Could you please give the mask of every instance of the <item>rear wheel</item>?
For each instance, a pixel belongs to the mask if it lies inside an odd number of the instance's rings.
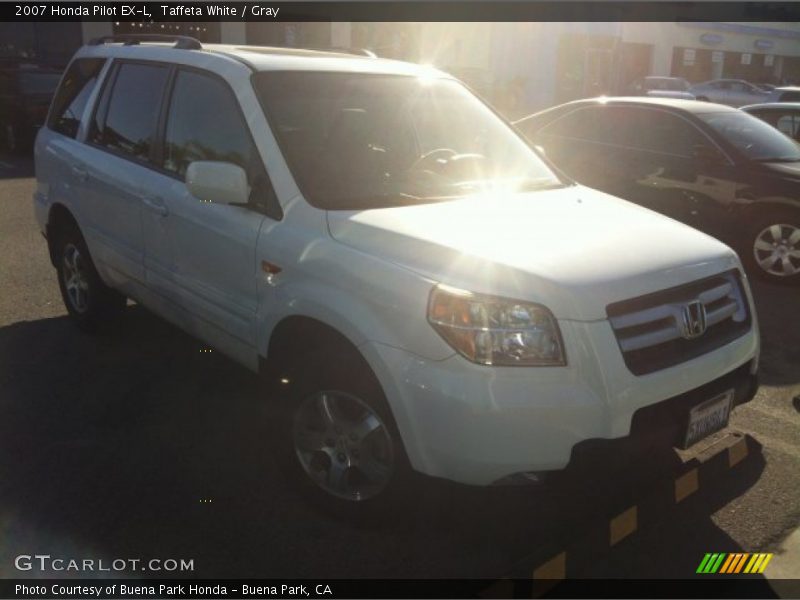
[[[749,226],[746,238],[748,247],[742,249],[742,255],[751,271],[768,281],[779,283],[796,284],[800,283],[800,211],[786,210],[781,209],[772,211],[757,219]]]
[[[66,308],[73,321],[83,330],[92,331],[104,320],[121,310],[125,305],[126,298],[105,285],[100,278],[93,263],[83,237],[75,225],[67,224],[56,233],[55,246],[55,260],[60,290]]]

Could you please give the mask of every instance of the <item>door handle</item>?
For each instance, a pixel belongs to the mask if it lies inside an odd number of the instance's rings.
[[[88,179],[88,171],[79,165],[75,164],[77,165],[72,165],[71,170],[73,174],[79,181],[84,182]]]
[[[141,197],[142,202],[151,210],[163,217],[167,216],[169,213],[168,209],[162,198],[155,196],[148,196],[146,195]]]

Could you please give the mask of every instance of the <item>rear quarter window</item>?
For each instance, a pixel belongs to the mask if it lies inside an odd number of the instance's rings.
[[[54,98],[47,127],[69,137],[75,138],[87,103],[97,83],[99,75],[105,63],[105,59],[91,58],[74,60],[64,76]]]

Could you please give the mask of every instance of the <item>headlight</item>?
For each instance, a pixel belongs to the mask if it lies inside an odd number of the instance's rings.
[[[543,306],[534,303],[504,298],[476,294],[446,286],[439,285],[433,289],[428,306],[428,320],[437,332],[456,350],[470,360],[480,364],[506,366],[557,366],[566,364],[558,325],[551,312]]]

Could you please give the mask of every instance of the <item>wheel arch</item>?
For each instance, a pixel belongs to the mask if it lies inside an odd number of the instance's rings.
[[[357,345],[350,337],[333,326],[310,316],[299,314],[292,314],[284,317],[276,324],[271,333],[268,345],[267,357],[260,357],[260,374],[268,388],[278,393],[285,386],[295,386],[295,378],[303,378],[304,372],[303,357],[309,355],[313,349],[323,345],[339,363],[360,368],[379,390],[382,396],[382,402],[400,436],[399,442],[406,457],[409,457],[407,442],[414,434],[407,425],[407,417],[400,406],[396,406],[391,400],[392,385],[387,389],[387,382],[382,381],[381,374],[385,372],[385,366],[372,363],[379,358],[372,353],[362,351],[369,349],[369,345]]]
[[[58,232],[69,226],[75,227],[80,233],[80,227],[74,215],[67,206],[61,203],[54,203],[49,210],[45,230],[47,241],[50,260],[54,267],[56,263],[56,247],[55,242]]]
[[[773,211],[791,211],[800,215],[800,202],[794,201],[781,195],[761,198],[744,204],[739,208],[739,217],[742,219],[742,223],[748,223],[752,220]]]
[[[359,350],[357,344],[337,328],[314,317],[302,314],[291,314],[283,317],[277,322],[269,333],[266,356],[261,358],[265,371],[279,374],[274,370],[286,367],[285,359],[296,359],[295,353],[302,353],[304,344],[313,344],[315,348],[323,344],[351,354],[355,358],[360,361],[374,373],[367,361]]]

